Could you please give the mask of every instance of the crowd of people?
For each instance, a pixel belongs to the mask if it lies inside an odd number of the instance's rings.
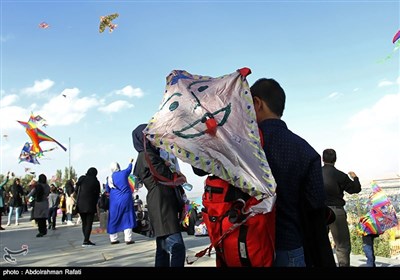
[[[350,266],[350,256],[351,246],[345,206],[344,193],[354,194],[362,191],[359,179],[353,171],[345,173],[335,168],[336,154],[334,149],[324,149],[322,156],[305,140],[291,131],[282,119],[286,100],[285,92],[278,82],[273,79],[261,78],[250,87],[257,121],[264,143],[263,148],[277,185],[274,249],[274,260],[272,265],[278,267],[337,267],[334,255],[335,251],[339,266]],[[74,207],[81,218],[83,240],[82,247],[96,246],[90,239],[95,215],[98,211],[98,202],[102,191],[109,193],[109,202],[107,232],[112,245],[119,243],[118,233],[123,231],[125,244],[134,244],[132,231],[137,225],[132,191],[129,186],[128,177],[132,172],[148,190],[146,199],[149,217],[156,241],[155,267],[184,267],[186,257],[186,249],[182,234],[181,222],[183,205],[186,204],[184,190],[180,187],[186,180],[175,160],[173,165],[167,161],[165,153],[154,146],[144,136],[143,131],[147,124],[140,124],[132,132],[133,145],[138,154],[135,165],[130,161],[126,169],[121,169],[118,162],[111,163],[111,172],[103,190],[97,176],[97,168],[91,167],[76,181],[68,180],[63,188],[58,188],[54,185],[49,185],[46,175],[40,174],[37,182],[32,181],[32,191],[26,196],[32,199],[32,218],[36,221],[38,228],[37,238],[45,236],[48,229],[56,230],[56,216],[59,208],[62,212],[62,222],[73,224]],[[10,188],[9,211],[7,225],[10,225],[13,213],[15,213],[15,224],[18,225],[20,213],[18,209],[22,206],[23,190],[17,177]],[[5,204],[2,193],[0,197],[0,207],[3,212]],[[8,173],[6,179],[0,186],[1,193],[9,179]],[[175,187],[166,187],[162,180],[168,180],[171,186],[176,181]],[[329,238],[329,232],[333,237],[335,246],[333,251]],[[371,244],[371,239],[366,239],[365,244]],[[329,221],[325,213],[330,215]]]

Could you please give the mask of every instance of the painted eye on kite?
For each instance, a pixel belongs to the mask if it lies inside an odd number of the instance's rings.
[[[169,107],[169,109],[171,112],[178,108],[179,106],[179,102],[177,101],[175,101],[171,103]]]
[[[197,89],[199,90],[197,91],[202,92],[208,88],[208,86],[202,86]]]

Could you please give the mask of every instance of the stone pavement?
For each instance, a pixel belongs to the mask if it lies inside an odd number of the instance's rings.
[[[54,268],[61,267],[66,268],[119,267],[154,267],[155,250],[156,246],[155,239],[138,234],[134,234],[135,244],[127,245],[123,241],[123,232],[119,235],[121,243],[111,246],[108,235],[104,233],[96,233],[91,235],[91,241],[97,245],[86,249],[82,247],[83,236],[80,225],[66,226],[59,222],[56,230],[48,230],[47,236],[36,238],[37,230],[29,219],[30,213],[25,213],[19,225],[3,226],[7,229],[0,232],[0,251],[2,255],[0,266],[2,270],[26,267]],[[208,247],[210,242],[208,237],[189,236],[183,232],[188,258],[193,259],[196,253]],[[215,256],[213,252],[210,256],[205,256],[190,265],[186,263],[185,267],[215,267]],[[400,267],[400,260],[377,257],[377,267]],[[356,267],[365,266],[365,257],[361,255],[351,255],[351,266]],[[94,222],[93,229],[99,228],[99,222]],[[7,254],[7,250],[17,252],[11,256]],[[17,251],[25,249],[24,251],[18,254]],[[7,219],[3,215],[3,222]]]
[[[8,267],[12,268],[19,267],[154,267],[155,251],[156,246],[155,242],[155,238],[150,238],[140,234],[134,234],[134,238],[135,243],[130,245],[125,244],[123,233],[119,233],[119,240],[122,242],[111,246],[108,233],[92,233],[91,240],[97,246],[82,248],[83,237],[81,225],[63,225],[58,221],[57,230],[49,230],[46,236],[39,238],[36,237],[37,229],[29,219],[30,213],[25,213],[18,226],[12,223],[10,226],[2,225],[6,230],[0,232],[0,250],[2,257],[0,260],[0,267]],[[208,236],[204,237],[189,236],[185,233],[183,233],[187,250],[187,255],[191,260],[197,252],[206,248],[210,242]],[[199,267],[204,266],[209,267],[215,264],[214,253],[209,256],[205,256],[199,259],[191,265],[187,264],[187,266]],[[25,244],[27,247],[27,252],[19,255],[11,255],[16,260],[13,262],[3,256],[7,255],[5,250],[17,251],[22,249]],[[93,230],[99,229],[99,222],[94,222]],[[8,219],[3,216],[3,221]]]

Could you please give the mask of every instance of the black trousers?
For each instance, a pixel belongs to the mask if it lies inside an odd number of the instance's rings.
[[[57,208],[49,208],[48,221],[49,228],[51,228],[55,229],[56,227],[57,210]]]
[[[79,213],[82,221],[82,230],[84,237],[83,243],[84,242],[89,242],[93,224],[95,213]]]
[[[36,220],[38,226],[38,230],[41,234],[45,235],[47,234],[47,230],[46,223],[47,218],[38,218],[34,219]]]

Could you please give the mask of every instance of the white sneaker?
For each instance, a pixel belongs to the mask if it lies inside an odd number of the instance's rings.
[[[67,221],[67,225],[76,225],[71,221]]]

